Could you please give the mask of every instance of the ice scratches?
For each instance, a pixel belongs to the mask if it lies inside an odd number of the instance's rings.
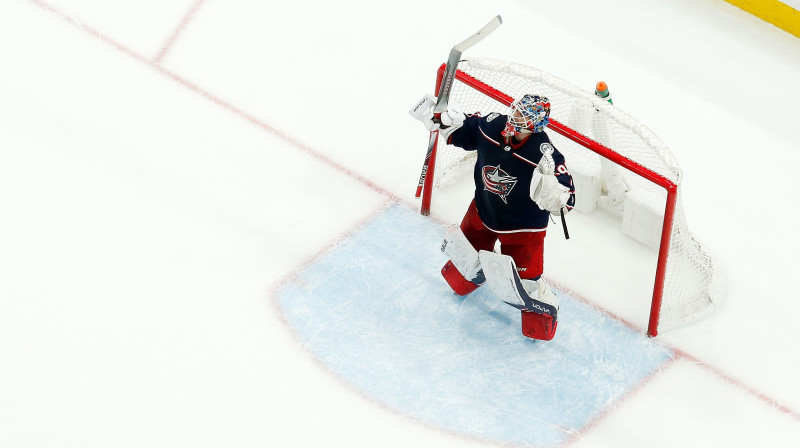
[[[576,436],[592,419],[616,403],[673,356],[669,350],[559,290],[554,291],[561,300],[559,330],[552,342],[532,341],[521,335],[519,311],[497,300],[486,287],[463,298],[454,295],[438,273],[445,260],[438,248],[446,228],[400,204],[388,208],[349,237],[321,256],[278,292],[278,300],[286,318],[312,353],[348,383],[382,403],[420,421],[475,437],[507,444],[527,446],[554,446]]]

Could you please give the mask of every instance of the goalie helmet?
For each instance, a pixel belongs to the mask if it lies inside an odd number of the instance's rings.
[[[526,94],[516,100],[511,105],[507,123],[502,136],[509,137],[520,134],[542,132],[549,122],[550,106],[549,98],[537,95]]]

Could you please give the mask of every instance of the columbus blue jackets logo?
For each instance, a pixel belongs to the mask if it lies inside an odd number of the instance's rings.
[[[517,178],[508,174],[498,166],[496,167],[487,165],[482,168],[482,176],[485,190],[498,195],[504,203],[507,203],[507,197],[517,182]]]

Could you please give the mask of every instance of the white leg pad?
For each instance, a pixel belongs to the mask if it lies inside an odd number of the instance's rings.
[[[456,268],[466,279],[474,281],[481,284],[483,280],[483,275],[481,271],[481,266],[478,252],[474,248],[463,233],[458,225],[452,225],[447,229],[441,248],[442,252],[447,256]]]
[[[515,283],[513,274],[517,271],[512,257],[482,250],[479,255],[481,264],[483,267],[487,283],[497,298],[517,308],[525,308],[525,303],[521,294]]]
[[[536,280],[521,279],[521,282],[523,287],[530,296],[537,299],[537,300],[552,306],[558,309],[559,307],[559,299],[549,288],[543,276]]]
[[[480,251],[479,257],[488,285],[497,298],[518,309],[524,309],[556,317],[558,308],[558,299],[550,291],[543,279],[538,281],[530,280],[521,280],[516,269],[513,259],[509,256],[487,251]]]

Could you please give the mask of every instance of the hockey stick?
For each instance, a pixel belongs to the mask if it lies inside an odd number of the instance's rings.
[[[439,87],[439,91],[437,97],[437,102],[434,108],[434,121],[438,121],[441,113],[447,109],[449,98],[458,64],[461,57],[462,53],[479,42],[502,24],[502,19],[500,15],[497,15],[483,27],[474,34],[463,41],[457,44],[451,49],[446,65],[444,74]],[[434,155],[438,139],[438,130],[430,131],[428,146],[415,197],[419,198],[425,184],[428,179],[427,173],[431,167],[431,160]],[[422,215],[428,215],[430,211],[429,198],[427,205],[424,199],[421,210]]]

